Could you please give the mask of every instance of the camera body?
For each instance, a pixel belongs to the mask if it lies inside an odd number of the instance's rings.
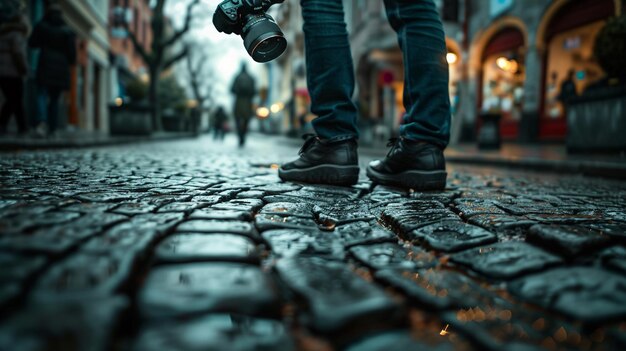
[[[286,49],[287,43],[282,32],[272,17],[265,12],[273,5],[285,1],[283,0],[225,0],[219,4],[213,17],[213,22],[217,30],[229,34],[235,33],[239,35],[243,38],[245,48],[253,59],[258,62],[268,62],[280,56]]]

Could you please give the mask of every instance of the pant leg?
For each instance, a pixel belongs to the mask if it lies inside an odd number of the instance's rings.
[[[40,123],[44,123],[48,121],[48,88],[44,86],[37,86],[37,115],[36,120],[37,124]]]
[[[24,101],[24,79],[20,77],[16,78],[14,84],[16,93],[15,94],[15,108],[14,113],[19,133],[25,133],[28,129],[26,125],[26,117]]]
[[[303,28],[305,39],[305,54],[307,70],[307,82],[311,100],[311,111],[318,116],[312,123],[317,134],[321,139],[340,140],[358,138],[357,119],[357,109],[352,99],[355,83],[352,59],[344,17],[343,5],[341,0],[301,0],[304,23]]]
[[[0,89],[4,98],[4,102],[0,111],[0,128],[3,132],[6,131],[10,118],[13,113],[14,107],[13,90],[10,85],[10,78],[0,77]]]
[[[48,91],[49,99],[47,114],[48,116],[48,128],[49,126],[48,132],[52,133],[56,131],[58,124],[59,102],[60,97],[62,92],[62,90],[54,88],[50,88]]]
[[[397,33],[399,44],[403,52],[403,58],[405,70],[404,85],[404,104],[406,111],[400,130],[400,135],[411,140],[430,142],[444,148],[449,143],[451,111],[448,91],[449,77],[448,65],[446,61],[446,55],[447,51],[442,23],[433,0],[384,0],[389,22]]]

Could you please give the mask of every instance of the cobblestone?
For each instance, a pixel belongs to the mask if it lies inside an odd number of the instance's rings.
[[[238,150],[229,138],[222,146],[205,139],[80,150],[54,150],[3,154],[0,158],[0,326],[0,350],[140,351],[145,350],[227,350],[380,351],[425,349],[442,350],[620,350],[626,347],[626,182],[449,165],[448,188],[444,191],[423,193],[381,186],[373,188],[363,175],[356,186],[349,188],[282,183],[277,177],[275,165],[291,158],[297,150],[271,138],[251,139],[251,149]],[[366,154],[360,157],[364,165],[372,158]]]

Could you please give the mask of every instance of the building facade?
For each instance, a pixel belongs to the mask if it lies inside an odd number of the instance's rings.
[[[561,84],[572,77],[579,95],[586,88],[604,77],[604,73],[594,58],[593,51],[595,39],[608,18],[622,14],[622,0],[515,0],[499,1],[493,0],[489,7],[479,7],[474,0],[469,2],[468,28],[471,40],[467,53],[467,82],[469,98],[475,104],[474,113],[468,115],[466,122],[474,125],[480,112],[494,111],[502,114],[502,137],[507,140],[526,141],[563,141],[567,135],[566,110],[560,100]]]
[[[568,80],[573,80],[579,95],[586,87],[603,78],[604,73],[593,57],[593,49],[596,36],[609,18],[622,14],[624,0],[435,0],[443,20],[448,50],[447,60],[450,66],[450,95],[453,117],[452,142],[472,139],[480,125],[480,115],[484,113],[501,113],[501,135],[504,140],[526,142],[554,141],[563,142],[567,134],[565,108],[561,102],[561,85]],[[362,130],[371,130],[370,137],[386,137],[396,130],[404,111],[402,103],[403,77],[402,57],[395,34],[387,22],[382,1],[354,0],[343,0],[352,47],[352,51],[358,85],[356,98],[360,109]],[[296,5],[286,3],[280,6],[283,15],[280,24],[287,33],[292,47],[283,60],[283,90],[294,96],[305,87],[288,84],[296,71],[293,66],[302,62],[301,35],[302,22]]]
[[[76,129],[90,131],[108,132],[108,111],[110,76],[108,28],[108,18],[109,4],[108,0],[56,0],[61,7],[65,20],[76,35],[77,43],[77,64],[73,67],[71,75],[71,88],[62,99],[59,124],[62,129]],[[45,0],[30,0],[28,4],[29,17],[34,26],[44,15]],[[29,56],[32,73],[36,70],[37,54],[36,50],[31,50]],[[28,97],[30,101],[34,101],[35,87],[30,78]],[[35,119],[36,110],[31,102],[28,110],[31,120]]]
[[[109,32],[111,59],[113,67],[111,74],[111,94],[114,103],[120,104],[126,97],[126,85],[134,79],[141,79],[147,81],[147,68],[142,58],[133,45],[128,35],[127,30],[131,31],[145,50],[150,53],[153,38],[150,21],[152,11],[148,0],[110,0],[110,23]]]

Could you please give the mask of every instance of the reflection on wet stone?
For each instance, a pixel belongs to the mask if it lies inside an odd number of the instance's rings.
[[[513,228],[518,227],[525,228],[537,223],[523,216],[496,215],[486,214],[483,215],[477,215],[472,217],[467,221],[471,224],[479,226],[484,228],[488,230],[496,230]]]
[[[378,244],[353,246],[350,250],[351,255],[362,264],[374,270],[387,269],[406,269],[411,270],[434,267],[439,263],[434,255],[415,246],[405,247],[395,243],[382,243]]]
[[[189,219],[221,220],[246,221],[252,220],[252,216],[249,212],[230,210],[221,210],[209,208],[204,208],[202,209],[198,209],[194,211],[189,215]]]
[[[440,338],[438,343],[429,343],[422,340],[417,340],[413,338],[409,332],[390,332],[365,338],[351,345],[345,351],[374,351],[411,350],[447,351],[460,350],[469,350],[466,348],[458,348],[447,340]]]
[[[141,333],[133,350],[138,351],[198,351],[215,350],[242,351],[265,350],[296,351],[295,344],[282,322],[273,320],[253,318],[240,315],[215,314],[173,324],[161,324],[147,328]]]
[[[572,267],[570,268],[559,268],[521,278],[511,283],[508,289],[513,293],[530,302],[585,322],[596,323],[604,322],[608,320],[624,320],[626,316],[626,276],[609,272],[597,268],[587,267]]]
[[[535,225],[530,228],[528,236],[528,241],[547,249],[561,253],[566,256],[571,257],[575,257],[584,254],[589,254],[598,249],[606,246],[610,244],[610,237],[598,231],[587,228],[569,225],[570,226],[542,225]]]
[[[280,312],[280,301],[278,293],[269,275],[265,274],[256,266],[238,263],[196,263],[190,264],[161,266],[153,268],[146,281],[139,298],[139,305],[143,315],[154,318],[173,317],[191,315],[208,312],[236,313],[261,316],[277,316]]]
[[[75,254],[46,271],[44,275],[38,280],[33,297],[37,300],[45,301],[50,300],[62,300],[99,297],[110,295],[130,279],[135,259],[134,252],[119,251],[112,254],[84,253]]]
[[[278,273],[283,282],[292,290],[306,301],[307,309],[309,316],[304,322],[318,332],[339,337],[345,337],[354,333],[363,336],[372,331],[392,327],[397,324],[402,314],[400,306],[389,297],[382,289],[358,276],[354,273],[342,262],[328,260],[318,257],[294,257],[281,259],[277,262],[276,267]]]
[[[228,210],[240,211],[251,212],[255,212],[259,210],[263,205],[263,201],[259,199],[235,199],[237,200],[232,200],[228,202],[219,203],[211,207],[215,209]]]
[[[90,213],[70,223],[41,228],[29,233],[13,236],[0,236],[0,249],[6,249],[14,251],[36,252],[49,253],[60,253],[68,250],[78,245],[82,241],[98,234],[107,228],[117,223],[124,221],[128,218],[121,215],[105,213]]]
[[[161,242],[156,249],[156,256],[158,260],[169,262],[217,261],[258,262],[259,258],[254,243],[249,239],[245,237],[231,234],[209,234],[186,233],[171,235]]]
[[[356,245],[370,244],[388,242],[396,242],[398,239],[394,233],[381,227],[381,226],[376,223],[359,221],[357,222],[353,222],[335,227],[332,235],[336,237],[343,243],[345,247],[350,247]]]
[[[422,243],[435,250],[446,252],[454,252],[481,245],[489,244],[495,242],[497,239],[496,235],[479,227],[456,221],[447,221],[434,224],[412,231],[407,235],[407,239]]]
[[[33,304],[9,318],[0,330],[0,350],[38,350],[53,351],[57,350],[78,351],[86,350],[95,351],[109,351],[110,339],[113,334],[116,322],[121,312],[129,304],[126,299],[118,297],[108,297],[81,301],[75,301],[50,304],[52,303]]]
[[[260,239],[260,238],[254,227],[251,223],[242,221],[211,220],[192,220],[181,223],[176,229],[177,232],[191,232],[214,233],[231,233],[246,236],[256,241]]]
[[[263,238],[267,241],[270,246],[272,253],[285,257],[300,255],[305,255],[326,256],[338,259],[343,259],[345,255],[344,248],[340,241],[331,233],[315,231],[284,229],[278,230],[270,230],[262,233]]]
[[[259,214],[270,215],[277,215],[298,217],[307,218],[313,218],[313,212],[312,214],[313,205],[305,203],[278,202],[277,202],[266,204],[261,210]]]
[[[509,279],[523,274],[540,270],[552,266],[557,265],[561,263],[561,259],[553,255],[531,245],[521,242],[503,242],[483,247],[466,250],[452,255],[451,260],[456,263],[470,267],[474,271],[491,278],[502,279]]]
[[[6,252],[0,254],[0,285],[0,307],[8,303],[13,299],[18,297],[26,280],[43,267],[46,262],[45,256],[22,255]]]
[[[417,304],[422,307],[429,310],[444,310],[456,308],[469,308],[478,305],[485,292],[478,284],[466,276],[460,273],[448,270],[438,269],[424,269],[408,271],[402,270],[387,269],[379,271],[375,275],[376,279],[401,291],[407,295]]]
[[[258,214],[255,218],[255,224],[256,228],[260,231],[264,231],[272,229],[300,229],[305,230],[317,227],[317,223],[313,219],[309,219],[300,217],[278,215],[262,214]]]
[[[606,249],[600,253],[600,257],[603,265],[607,267],[621,272],[626,274],[626,247],[620,246],[616,246],[611,248]]]

